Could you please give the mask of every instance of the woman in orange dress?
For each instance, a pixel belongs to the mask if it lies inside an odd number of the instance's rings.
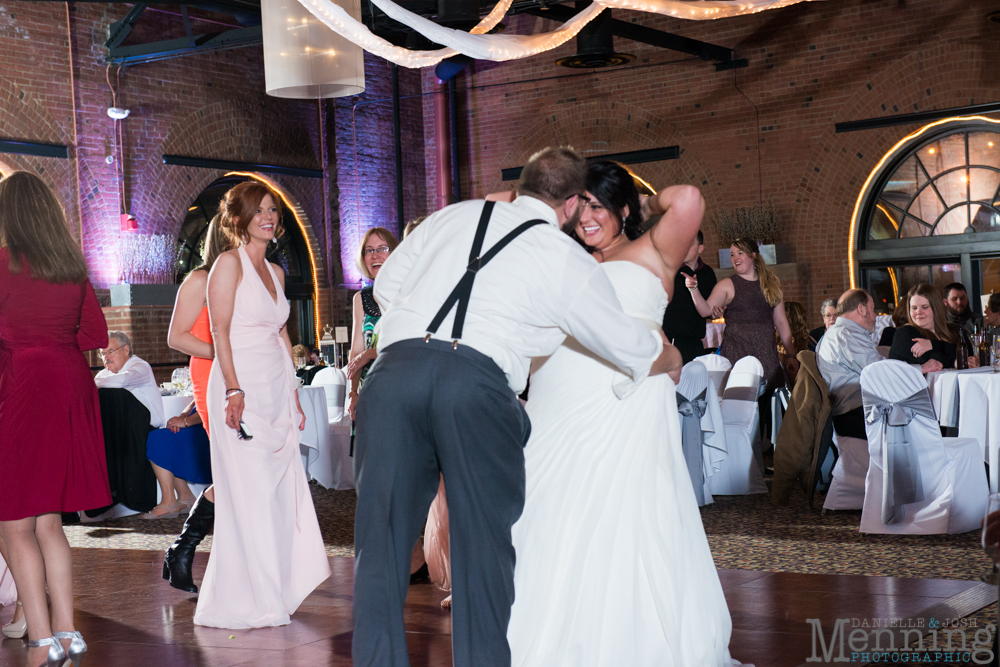
[[[215,355],[206,298],[209,273],[219,255],[231,248],[232,243],[216,215],[210,223],[206,237],[203,264],[190,273],[179,290],[168,336],[168,346],[191,356],[190,368],[196,410],[207,433],[210,433],[206,397],[208,379]],[[191,508],[189,516],[179,537],[165,555],[163,576],[173,587],[193,593],[199,591],[192,578],[191,570],[195,549],[214,524],[214,487],[208,487]]]

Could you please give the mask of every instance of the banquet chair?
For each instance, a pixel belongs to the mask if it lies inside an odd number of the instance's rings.
[[[684,366],[676,390],[676,401],[680,415],[682,438],[682,449],[698,505],[702,506],[714,502],[705,481],[711,473],[706,474],[704,451],[705,436],[702,425],[703,418],[708,408],[707,398],[708,378],[707,370],[703,364],[694,360]]]
[[[865,483],[870,464],[868,440],[840,435],[832,431],[832,441],[839,455],[831,473],[832,479],[823,506],[823,510],[858,510],[863,508],[865,496]]]
[[[720,394],[724,391],[729,373],[732,367],[731,361],[718,354],[707,354],[695,358],[694,361],[699,361],[705,366],[708,372],[708,376],[713,382],[717,390]]]
[[[763,477],[763,461],[756,435],[759,427],[759,410],[757,401],[764,369],[755,357],[749,356],[736,361],[729,376],[721,404],[721,411],[725,429],[729,456],[723,463],[720,471],[709,478],[709,489],[712,495],[741,495],[767,492]]]
[[[331,367],[324,367],[314,375],[310,386],[322,386],[325,390],[330,424],[342,420],[345,412],[344,408],[346,396],[346,378],[342,370]]]
[[[884,360],[866,367],[860,374],[870,457],[860,531],[868,533],[917,534],[961,533],[978,529],[985,512],[988,489],[981,448],[973,438],[942,438],[930,398],[927,383],[918,368],[897,360]]]

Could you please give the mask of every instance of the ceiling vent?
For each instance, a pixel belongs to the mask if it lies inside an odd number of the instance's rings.
[[[612,18],[610,9],[606,9],[580,30],[576,37],[577,51],[575,55],[557,60],[556,64],[565,67],[583,69],[613,67],[629,63],[635,60],[635,55],[616,53],[614,49],[612,29]],[[576,8],[581,11],[592,3],[588,2],[576,2]]]
[[[440,25],[459,30],[469,31],[480,22],[480,11],[479,0],[438,0],[438,14],[435,22]]]

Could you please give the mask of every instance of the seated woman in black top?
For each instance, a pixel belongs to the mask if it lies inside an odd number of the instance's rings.
[[[910,289],[907,295],[907,324],[897,327],[888,358],[921,365],[922,374],[955,367],[957,335],[948,324],[942,298],[930,284],[918,284]],[[970,368],[978,365],[977,360],[970,356],[969,362]]]

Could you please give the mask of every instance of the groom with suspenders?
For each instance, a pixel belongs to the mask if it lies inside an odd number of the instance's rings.
[[[452,640],[454,665],[464,667],[510,666],[506,633],[514,592],[514,554],[510,529],[522,512],[525,494],[524,450],[531,424],[516,395],[525,388],[531,358],[552,355],[568,334],[627,375],[614,388],[622,398],[648,375],[663,346],[660,335],[623,312],[611,285],[598,263],[562,230],[576,226],[585,197],[586,162],[570,148],[548,148],[534,155],[523,169],[514,203],[471,201],[454,204],[429,217],[390,255],[378,275],[373,292],[382,309],[378,357],[365,381],[357,409],[355,468],[358,498],[356,512],[353,659],[356,667],[409,665],[402,610],[409,583],[410,558],[443,474],[448,494],[452,583]]]

